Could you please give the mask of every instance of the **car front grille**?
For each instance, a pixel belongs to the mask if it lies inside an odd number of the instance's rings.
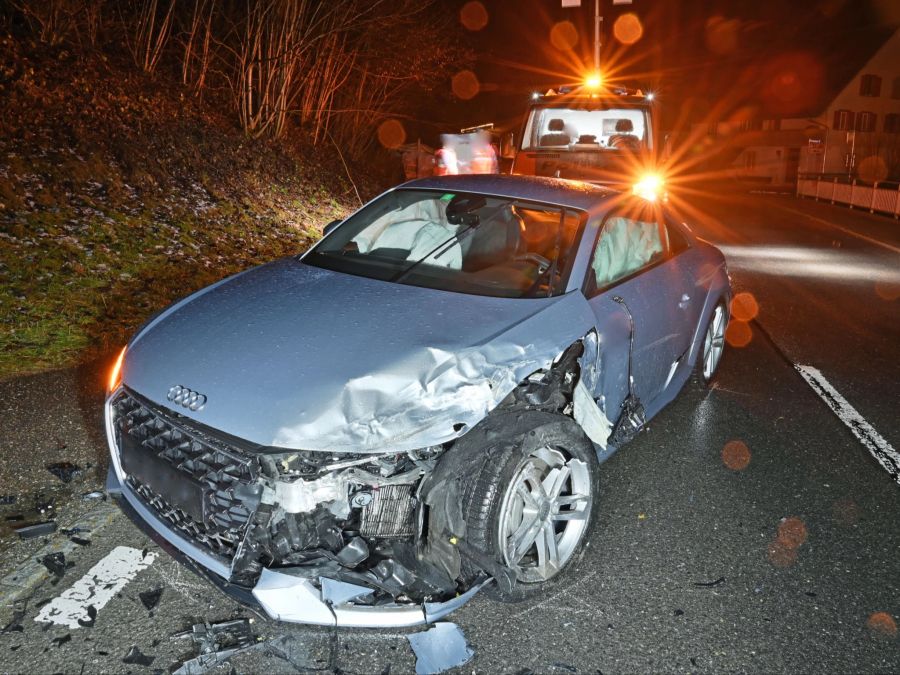
[[[126,483],[155,514],[179,533],[221,557],[232,559],[259,500],[260,489],[256,483],[256,465],[251,456],[178,418],[176,414],[161,410],[123,390],[112,402],[117,447],[122,464],[127,474]]]

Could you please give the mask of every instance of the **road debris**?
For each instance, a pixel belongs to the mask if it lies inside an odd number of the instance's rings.
[[[10,505],[15,503],[17,499],[16,495],[0,495],[0,505]]]
[[[130,547],[118,546],[96,564],[67,590],[47,604],[43,606],[35,619],[38,622],[59,624],[72,629],[81,627],[79,620],[90,620],[89,607],[93,606],[96,611],[101,610],[130,581],[142,570],[149,566],[156,559],[156,554],[152,552],[143,557],[140,550]]]
[[[71,634],[65,634],[65,635],[51,639],[51,641],[57,648],[71,641]]]
[[[20,539],[30,539],[51,534],[57,530],[57,523],[54,521],[45,521],[39,523],[17,527],[15,530]]]
[[[256,637],[252,631],[250,619],[240,618],[213,624],[206,622],[193,625],[191,630],[174,635],[173,638],[191,637],[198,648],[198,656],[186,661],[175,671],[173,675],[201,675],[210,669],[226,661],[234,655],[255,647],[260,643],[260,638]]]
[[[258,645],[276,658],[282,659],[291,665],[296,669],[301,671],[311,669],[315,667],[314,663],[311,659],[308,650],[301,641],[292,635],[283,635]]]
[[[18,632],[24,632],[24,627],[21,623],[25,616],[25,611],[24,607],[14,609],[13,615],[9,623],[0,630],[0,635]]]
[[[695,582],[692,584],[696,587],[715,587],[725,582],[726,578],[724,576],[719,578],[714,581],[708,582]]]
[[[152,664],[156,657],[151,655],[146,655],[142,653],[138,647],[133,645],[122,659],[122,663],[136,665],[149,666]]]
[[[67,461],[63,462],[59,462],[46,465],[46,469],[64,483],[69,483],[74,478],[82,474],[84,469],[76,464]]]
[[[35,496],[34,509],[37,513],[46,518],[49,518],[51,514],[55,509],[54,503],[52,498],[47,498],[43,493]]]
[[[474,656],[474,652],[469,646],[462,631],[456,624],[449,622],[437,622],[427,631],[406,635],[416,658],[416,675],[427,675],[444,672],[448,669],[464,665]]]
[[[95,623],[97,615],[97,611],[94,605],[88,605],[86,610],[88,615],[88,619],[78,619],[78,625],[82,627],[88,628],[92,628]]]
[[[74,565],[70,562],[67,564],[64,553],[60,552],[48,553],[39,560],[43,565],[54,577],[53,583],[56,584],[64,575],[67,568]]]
[[[90,546],[92,542],[88,539],[86,539],[73,535],[68,539],[74,543],[80,546]]]
[[[71,528],[61,528],[60,531],[63,535],[70,536],[91,531],[87,528],[76,526]]]
[[[163,590],[162,586],[155,589],[146,591],[144,591],[139,593],[139,598],[141,602],[148,611],[152,611],[159,603]]]
[[[106,501],[106,494],[102,491],[91,491],[81,495],[82,500],[95,500],[97,499]]]

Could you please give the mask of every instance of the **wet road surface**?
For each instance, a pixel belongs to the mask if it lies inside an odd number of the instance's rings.
[[[753,293],[759,314],[747,324],[749,342],[727,350],[716,387],[707,393],[683,393],[632,442],[603,465],[599,524],[567,587],[527,603],[505,606],[480,597],[447,619],[460,625],[476,655],[466,668],[489,672],[859,672],[896,670],[900,654],[900,487],[794,367],[803,364],[817,369],[893,449],[900,447],[900,298],[900,225],[896,221],[793,198],[762,195],[730,195],[693,204],[703,215],[691,217],[695,229],[725,249],[736,291]],[[82,494],[98,487],[106,450],[99,432],[102,370],[86,368],[0,382],[2,481],[22,481],[18,504],[0,507],[3,517],[17,512],[39,489],[56,498],[60,525],[90,524],[89,545],[72,544],[63,534],[22,543],[6,537],[0,547],[0,627],[13,623],[0,637],[0,670],[36,672],[145,672],[170,669],[195,652],[189,639],[171,637],[201,620],[219,621],[238,616],[254,617],[156,548],[108,503],[82,499]],[[234,657],[220,672],[298,671],[411,672],[416,664],[403,631],[341,630],[279,624],[255,618],[254,631],[262,638],[290,636],[291,653],[260,649]],[[118,547],[130,547],[153,559],[98,610],[92,626],[69,627],[35,621],[42,607],[63,594]],[[66,567],[55,581],[23,564],[67,542]],[[42,466],[62,459],[95,466],[64,485]],[[152,662],[147,666],[122,661],[134,645]],[[140,596],[161,589],[158,603],[150,610]]]

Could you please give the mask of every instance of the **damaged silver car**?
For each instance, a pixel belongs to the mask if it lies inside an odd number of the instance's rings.
[[[151,319],[132,339],[112,371],[105,423],[112,457],[109,487],[129,514],[162,544],[230,593],[280,620],[356,626],[412,625],[441,618],[480,591],[502,601],[523,599],[565,581],[566,571],[580,556],[601,508],[599,464],[633,436],[689,382],[702,387],[714,376],[722,354],[731,291],[723,257],[656,202],[580,182],[508,176],[457,176],[416,180],[383,194],[340,223],[329,226],[323,239],[306,253],[245,271],[192,294]]]

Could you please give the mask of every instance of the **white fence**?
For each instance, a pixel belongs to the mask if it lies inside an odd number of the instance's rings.
[[[797,197],[813,197],[817,200],[828,201],[833,204],[838,203],[865,209],[872,213],[879,212],[892,215],[896,218],[900,218],[900,185],[892,183],[888,186],[879,183],[869,184],[845,177],[811,176],[800,175],[797,184]]]

